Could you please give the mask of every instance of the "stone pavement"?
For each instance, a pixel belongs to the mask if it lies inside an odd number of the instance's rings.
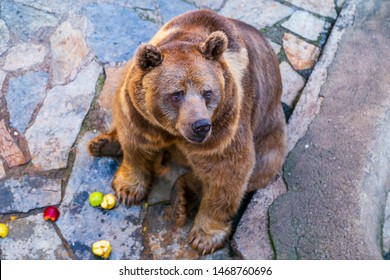
[[[390,38],[390,1],[358,1],[353,25],[346,30],[333,62],[328,71],[327,81],[321,90],[322,102],[319,114],[310,125],[308,130],[288,156],[284,166],[284,177],[288,186],[288,191],[276,199],[269,211],[270,230],[277,259],[377,259],[390,258],[390,213],[388,196],[390,189],[389,173],[390,167],[389,125],[390,117],[390,75],[387,70],[390,66],[389,48]],[[336,22],[335,29],[340,25]]]
[[[86,142],[99,132],[108,129],[111,118],[110,100],[122,74],[122,66],[132,56],[140,42],[147,42],[162,25],[178,14],[194,9],[209,8],[223,15],[236,18],[251,24],[264,33],[279,58],[283,81],[283,101],[286,114],[291,116],[288,127],[290,151],[305,133],[310,122],[319,111],[322,98],[318,93],[326,80],[326,73],[345,29],[349,26],[354,12],[354,0],[327,0],[323,1],[301,0],[189,0],[185,1],[141,0],[1,0],[0,5],[0,222],[9,225],[9,237],[0,240],[0,259],[95,259],[90,250],[93,242],[102,239],[110,239],[113,249],[110,259],[234,259],[238,258],[267,259],[276,258],[270,241],[268,221],[268,208],[277,197],[287,190],[282,178],[255,193],[241,219],[236,219],[237,228],[231,242],[223,249],[208,256],[200,256],[184,242],[191,223],[177,229],[173,224],[170,203],[170,190],[177,176],[185,171],[169,163],[167,169],[156,181],[147,202],[129,208],[119,205],[113,210],[107,211],[90,207],[87,198],[92,191],[110,192],[110,182],[121,159],[90,157],[86,151]],[[45,222],[42,217],[44,207],[56,204],[62,213],[57,223]]]

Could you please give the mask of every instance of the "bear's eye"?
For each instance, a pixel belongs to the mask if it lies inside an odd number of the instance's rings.
[[[210,90],[206,90],[203,92],[203,96],[206,100],[207,101],[211,99],[213,92]]]
[[[172,101],[177,102],[181,101],[183,97],[184,93],[183,91],[178,91],[173,93],[172,92],[171,97]]]

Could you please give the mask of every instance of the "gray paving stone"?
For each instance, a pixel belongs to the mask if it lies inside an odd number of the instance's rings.
[[[5,22],[4,21],[0,19],[0,57],[8,48],[8,43],[10,38],[9,33],[8,27],[7,27]]]
[[[24,175],[19,178],[15,178],[5,179],[0,181],[0,201],[3,201],[0,205],[0,213],[28,212],[30,210],[60,203],[61,197],[61,179],[51,179],[43,176],[35,175]]]
[[[254,26],[259,29],[270,26],[291,15],[294,11],[293,9],[278,2],[270,0],[261,0],[257,1],[245,0],[232,0],[227,2],[225,6],[221,9],[220,13],[225,16],[231,17],[245,22]]]
[[[57,86],[50,90],[35,120],[34,124],[28,128],[25,135],[28,143],[33,164],[40,170],[49,170],[67,167],[68,153],[80,130],[82,122],[89,109],[91,103],[95,93],[95,86],[102,69],[98,63],[94,61],[78,74],[75,80],[64,86]]]
[[[280,70],[281,72],[283,89],[282,102],[283,102],[292,108],[293,108],[294,105],[298,98],[299,92],[301,91],[305,84],[305,80],[296,72],[293,69],[287,62],[282,62],[280,65]]]
[[[141,217],[142,211],[141,206],[133,206],[129,208],[119,205],[115,208],[111,210],[104,210],[100,208],[91,207],[89,203],[89,194],[95,191],[99,191],[105,194],[112,193],[111,184],[112,178],[118,166],[118,165],[112,158],[94,158],[89,155],[86,149],[87,142],[96,135],[87,132],[78,143],[76,157],[71,176],[65,190],[64,198],[60,208],[61,214],[61,218],[56,222],[62,234],[71,247],[77,258],[82,259],[95,259],[91,251],[91,247],[94,242],[104,239],[109,240],[112,246],[112,251],[110,259],[139,259],[143,249],[142,238],[142,221]]]
[[[200,8],[206,8],[214,10],[219,10],[222,6],[224,2],[224,0],[187,0],[187,2],[189,2],[195,5]]]
[[[46,55],[46,51],[44,46],[31,43],[22,43],[10,49],[9,50],[4,64],[3,69],[7,71],[14,71],[21,70],[19,71],[27,70],[30,68],[43,62]]]
[[[231,259],[228,245],[212,254],[205,256],[200,255],[187,244],[187,237],[192,225],[193,220],[191,217],[183,227],[176,227],[171,206],[162,204],[157,204],[147,208],[147,214],[145,226],[143,229],[147,247],[144,253],[144,258],[157,260],[190,259]]]
[[[117,5],[122,7],[131,8],[137,8],[147,10],[153,10],[155,7],[155,1],[153,0],[82,0],[84,1],[76,0],[68,0],[69,2],[69,11],[72,12],[77,12],[84,7],[89,5],[93,3],[106,4],[110,4]]]
[[[45,72],[30,72],[22,76],[10,80],[8,91],[6,95],[7,106],[10,114],[10,122],[12,127],[17,129],[20,132],[24,133],[35,109],[36,109],[37,105],[42,102],[46,95],[46,90],[48,79],[48,74]]]
[[[345,1],[346,0],[337,0],[336,3],[339,8],[341,8],[343,5]]]
[[[104,126],[107,131],[110,129],[112,121],[112,103],[114,94],[116,90],[121,84],[123,81],[125,73],[125,66],[119,67],[115,67],[105,66],[104,69],[106,78],[104,82],[103,88],[98,100],[98,102],[100,109],[99,115],[101,116],[104,121]]]
[[[70,257],[57,234],[51,222],[46,222],[43,218],[42,212],[38,214],[8,222],[9,232],[7,238],[1,240],[0,259],[5,260],[69,260]]]
[[[324,0],[320,1],[314,0],[285,0],[296,6],[307,10],[314,13],[327,17],[335,18],[337,17],[337,13],[336,13],[334,0]]]
[[[71,24],[67,21],[64,21],[57,29],[50,38],[51,53],[52,57],[51,62],[51,67],[53,75],[52,79],[52,83],[56,85],[65,84],[74,79],[78,72],[78,70],[84,63],[90,51],[86,44],[82,32],[73,28]]]
[[[59,22],[58,18],[55,16],[32,7],[26,6],[20,3],[16,3],[10,0],[2,0],[0,4],[1,9],[2,13],[2,17],[12,31],[16,33],[21,40],[27,41],[35,36],[40,29],[46,27],[52,27],[56,26]]]
[[[232,246],[235,251],[242,259],[257,260],[269,260],[274,259],[274,252],[271,243],[269,234],[268,213],[268,209],[275,199],[287,190],[282,178],[278,178],[277,180],[271,183],[264,188],[257,191],[252,198],[244,214],[241,219],[233,237]]]
[[[155,179],[153,183],[151,191],[148,196],[148,200],[147,200],[150,205],[155,203],[168,202],[171,200],[171,195],[172,189],[178,177],[188,172],[187,169],[174,162],[180,162],[172,158],[169,158],[162,169],[160,170],[159,174],[155,174]]]
[[[43,0],[14,0],[12,1],[17,2],[40,11],[57,14],[60,14],[68,12],[69,8],[69,1],[71,0],[49,0],[51,1]]]
[[[154,8],[155,2],[154,0],[104,0],[104,2],[120,5],[122,6],[134,8],[149,9],[149,10]]]
[[[0,122],[0,154],[1,158],[5,161],[10,168],[18,166],[25,164],[28,160],[18,146],[16,142],[10,134],[10,133],[5,123],[5,119],[1,119]]]
[[[269,44],[270,44],[276,55],[279,54],[279,53],[281,49],[281,45],[275,43],[268,39],[267,40]]]
[[[312,41],[317,41],[318,37],[319,37],[320,33],[324,32],[326,22],[322,19],[317,18],[310,13],[305,11],[296,11],[286,22],[282,23],[282,26],[291,31],[303,37]]]
[[[104,4],[92,3],[85,8],[84,12],[89,21],[89,35],[87,37],[87,43],[97,55],[100,62],[105,63],[113,63],[126,61],[132,57],[136,49],[140,43],[148,41],[155,33],[158,29],[157,25],[147,21],[141,20],[135,11],[131,9],[110,4]]]
[[[164,24],[175,17],[185,12],[197,9],[196,7],[188,3],[184,2],[180,0],[165,1],[163,0],[157,0],[162,18]]]
[[[150,205],[163,202],[167,202],[170,201],[171,191],[174,184],[178,176],[178,173],[177,176],[172,176],[171,178],[167,178],[161,177],[156,179],[153,184],[152,188],[148,196],[147,201]]]
[[[390,253],[390,191],[387,195],[386,206],[385,205],[384,223],[382,232],[383,238],[383,251],[386,253]]]

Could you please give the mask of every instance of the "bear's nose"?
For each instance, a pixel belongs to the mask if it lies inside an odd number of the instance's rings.
[[[204,136],[205,135],[209,132],[211,127],[211,123],[209,119],[202,119],[198,120],[192,124],[192,129],[194,133],[200,136]]]

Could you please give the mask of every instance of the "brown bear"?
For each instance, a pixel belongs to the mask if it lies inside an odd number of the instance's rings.
[[[128,204],[138,203],[148,194],[154,174],[153,167],[162,152],[168,149],[176,149],[183,154],[190,168],[188,173],[178,178],[176,185],[178,192],[179,204],[177,208],[178,224],[184,224],[189,207],[189,194],[199,194],[201,198],[198,211],[188,238],[189,243],[202,254],[209,253],[223,246],[231,228],[231,219],[235,214],[245,193],[265,186],[280,170],[286,154],[285,120],[281,105],[282,87],[278,61],[272,49],[262,35],[253,27],[237,20],[227,18],[207,10],[187,12],[171,20],[146,44],[140,46],[134,57],[128,62],[122,86],[117,90],[113,102],[113,123],[111,132],[101,134],[89,142],[88,151],[94,156],[117,155],[123,153],[123,160],[112,182],[112,186],[119,198]]]

